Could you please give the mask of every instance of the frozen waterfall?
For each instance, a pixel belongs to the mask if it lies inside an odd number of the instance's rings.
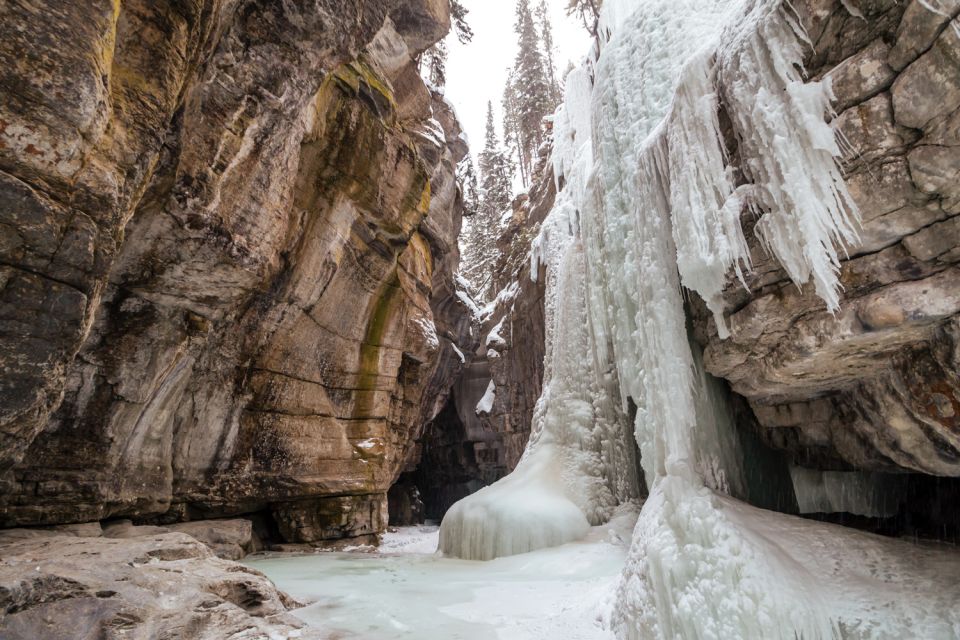
[[[859,215],[836,166],[840,151],[830,125],[830,86],[804,80],[800,71],[807,38],[787,2],[764,0],[605,0],[601,22],[605,42],[567,80],[565,101],[554,119],[553,169],[564,185],[534,247],[533,259],[547,264],[547,355],[545,382],[526,455],[513,474],[454,505],[441,524],[441,550],[456,557],[486,559],[573,540],[639,494],[630,430],[635,438],[650,495],[642,509],[620,585],[613,627],[620,638],[892,638],[920,628],[934,638],[960,632],[960,613],[950,620],[928,604],[893,597],[884,576],[867,569],[862,593],[850,597],[842,577],[878,553],[876,541],[860,533],[842,531],[847,549],[822,549],[825,526],[769,512],[739,502],[749,493],[740,448],[726,407],[688,338],[681,285],[699,293],[713,313],[721,337],[726,331],[719,295],[730,278],[751,265],[739,217],[745,208],[754,211],[762,244],[799,287],[812,285],[830,311],[838,308],[838,253],[856,241]],[[736,136],[745,184],[735,184],[717,119],[721,102]],[[840,501],[828,484],[820,496],[802,496],[813,505]],[[842,497],[873,510],[867,486],[859,495]],[[815,481],[795,471],[794,485],[803,491]],[[634,424],[626,425],[629,399],[637,406]],[[949,593],[928,596],[948,608]],[[816,567],[817,555],[830,558],[829,567]],[[910,572],[906,561],[894,571]]]
[[[534,246],[533,259],[547,264],[547,289],[546,316],[547,336],[544,389],[535,409],[530,441],[520,463],[509,476],[455,504],[445,516],[440,534],[441,551],[462,558],[486,560],[580,539],[590,526],[608,521],[616,507],[636,500],[638,493],[634,450],[625,414],[619,409],[618,386],[610,361],[593,347],[596,341],[590,315],[584,250],[579,237],[577,204],[587,194],[586,178],[590,168],[589,115],[579,123],[579,132],[570,123],[564,133],[568,140],[565,157],[571,164],[566,183]],[[589,79],[584,71],[574,71],[567,79],[567,94],[589,100]]]

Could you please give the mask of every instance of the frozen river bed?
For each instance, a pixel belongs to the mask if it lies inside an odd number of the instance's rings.
[[[248,558],[247,563],[269,576],[279,587],[301,601],[311,603],[294,613],[313,627],[329,634],[329,639],[399,640],[410,637],[420,640],[542,640],[546,638],[589,640],[613,638],[606,625],[637,513],[625,512],[608,524],[592,528],[585,540],[562,546],[484,562],[447,558],[435,552],[439,532],[436,526],[406,527],[385,535],[380,549],[295,555],[271,555]]]

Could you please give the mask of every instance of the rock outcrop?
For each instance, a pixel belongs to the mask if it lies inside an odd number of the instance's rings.
[[[260,0],[100,1],[89,3],[5,3],[0,9],[0,203],[0,526],[56,524],[125,517],[161,523],[263,511],[291,543],[377,533],[386,525],[386,492],[406,463],[421,426],[439,412],[461,363],[447,343],[469,327],[469,313],[454,295],[461,207],[454,169],[467,150],[453,112],[421,82],[414,58],[449,30],[449,3],[439,0],[272,2]]]
[[[838,113],[833,126],[849,144],[845,167],[847,185],[862,214],[861,245],[852,247],[840,270],[841,310],[832,317],[810,287],[798,290],[749,233],[755,270],[743,286],[731,281],[723,296],[732,337],[722,341],[701,305],[697,325],[708,371],[729,381],[734,391],[749,399],[766,441],[791,453],[796,463],[823,468],[924,473],[939,476],[960,476],[960,198],[960,18],[960,2],[857,2],[863,16],[852,15],[841,2],[809,0],[793,3],[814,47],[806,66],[811,77],[831,79]],[[753,224],[752,214],[744,215],[745,230]]]
[[[115,537],[100,537],[80,531],[42,531],[15,529],[0,533],[0,636],[13,639],[73,640],[77,638],[181,638],[193,640],[232,638],[256,640],[275,637],[322,638],[287,611],[301,605],[275,587],[271,581],[254,569],[215,557],[208,547],[187,534],[163,532]]]

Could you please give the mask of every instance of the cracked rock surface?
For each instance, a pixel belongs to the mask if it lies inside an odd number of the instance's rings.
[[[11,530],[0,535],[0,629],[4,638],[17,639],[76,640],[80,638],[174,638],[188,640],[287,638],[320,638],[287,611],[300,605],[259,572],[238,563],[216,558],[208,547],[185,533],[167,533],[121,538],[75,536],[53,531]]]

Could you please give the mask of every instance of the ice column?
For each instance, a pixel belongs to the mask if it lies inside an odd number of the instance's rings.
[[[835,632],[826,604],[791,578],[788,563],[762,540],[731,521],[712,489],[742,493],[738,454],[723,405],[716,400],[688,342],[680,283],[699,292],[710,305],[723,332],[720,298],[728,273],[750,265],[738,219],[746,204],[772,219],[767,244],[783,260],[802,254],[810,268],[790,271],[800,285],[812,273],[835,277],[826,242],[847,238],[842,182],[833,182],[837,163],[826,140],[834,135],[824,123],[826,89],[815,85],[793,86],[800,49],[774,3],[646,1],[614,29],[597,62],[592,113],[596,175],[582,204],[582,235],[586,253],[597,335],[611,342],[623,396],[633,398],[638,407],[635,429],[651,495],[642,512],[620,590],[614,628],[623,638],[826,638]],[[749,164],[755,185],[733,189],[716,117],[719,107],[717,69],[732,69],[726,56],[773,36],[767,47],[784,47],[755,68],[754,82],[771,94],[764,113],[732,117],[737,127],[779,128],[775,135],[739,150]],[[807,192],[833,198],[819,203],[768,196],[794,191],[796,186],[779,184],[787,164],[810,175]],[[748,103],[728,100],[727,109],[745,108]],[[818,280],[818,292],[831,304],[828,292]],[[771,168],[765,175],[751,170],[754,165]],[[783,128],[783,119],[803,126]]]
[[[547,345],[543,392],[535,409],[530,441],[518,466],[510,475],[455,504],[443,518],[439,546],[444,553],[464,558],[485,560],[581,539],[591,524],[599,524],[609,519],[617,505],[637,498],[637,476],[631,435],[617,395],[618,387],[611,363],[598,358],[589,316],[585,258],[579,235],[580,213],[575,202],[586,192],[587,173],[591,165],[588,118],[575,122],[562,109],[557,115],[555,128],[557,172],[566,183],[534,246],[533,260],[547,264],[546,301]],[[567,78],[570,99],[590,98],[590,76],[581,69]],[[585,113],[589,114],[589,102],[584,102]]]

